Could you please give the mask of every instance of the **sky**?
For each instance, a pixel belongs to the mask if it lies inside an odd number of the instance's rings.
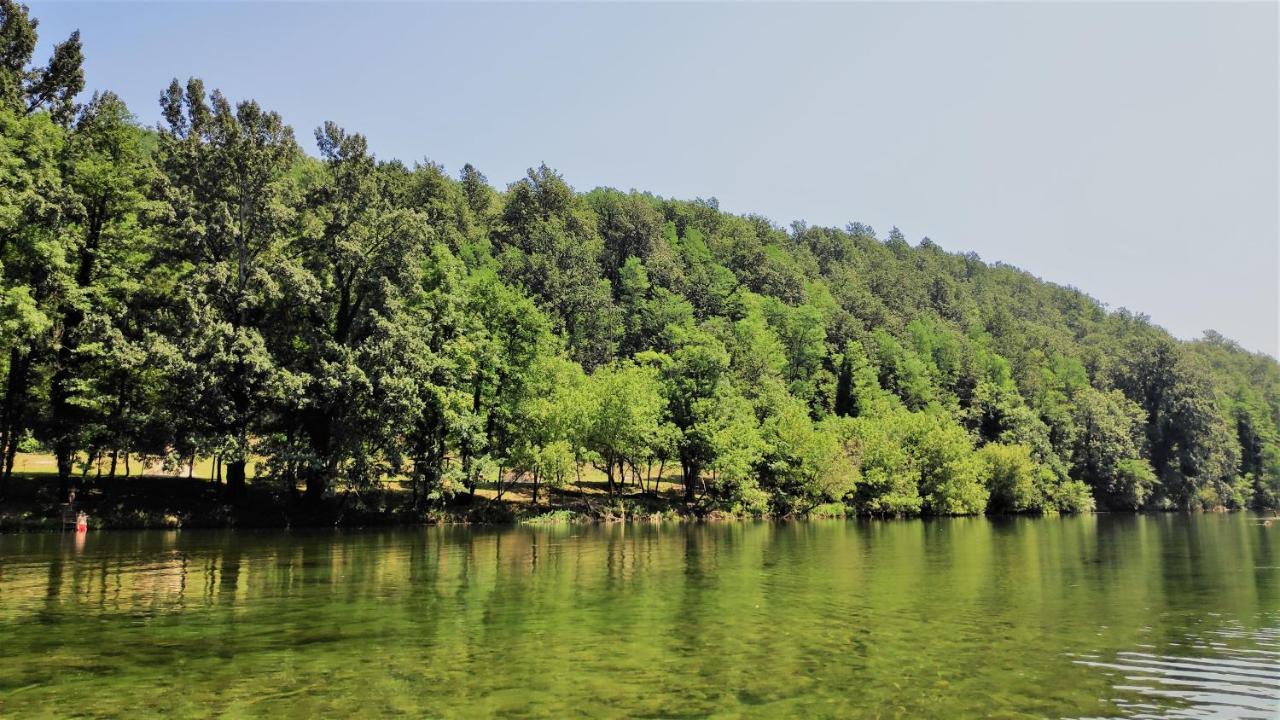
[[[40,23],[42,56],[73,29],[82,29],[88,88],[114,90],[146,125],[159,121],[158,96],[171,79],[199,76],[234,99],[252,98],[283,115],[310,151],[313,129],[328,119],[365,134],[378,157],[438,161],[453,173],[470,161],[500,188],[544,161],[580,191],[606,185],[682,198],[716,197],[725,211],[761,214],[784,226],[799,219],[818,225],[871,224],[882,237],[895,225],[913,242],[927,236],[946,249],[1012,264],[1052,282],[1079,288],[1111,307],[1142,312],[1179,337],[1194,338],[1210,327],[1254,350],[1280,356],[1280,11],[1278,3],[729,4],[125,3],[28,2]]]

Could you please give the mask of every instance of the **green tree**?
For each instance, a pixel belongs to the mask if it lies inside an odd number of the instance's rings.
[[[471,285],[464,265],[442,244],[434,244],[420,269],[417,287],[404,306],[400,322],[394,324],[392,338],[397,348],[385,355],[400,362],[400,374],[413,393],[408,426],[404,432],[404,450],[409,460],[413,507],[418,508],[424,502],[443,502],[456,491],[446,470],[450,448],[474,447],[476,427],[476,383],[487,380],[481,373],[475,343],[485,341],[479,319],[472,311],[469,296]],[[480,396],[483,401],[485,387],[481,386]]]
[[[609,493],[612,497],[625,474],[627,466],[635,467],[651,446],[660,428],[664,403],[657,369],[651,366],[625,362],[599,368],[590,378],[591,413],[586,432],[586,445],[594,454],[598,467],[606,473]]]
[[[1128,346],[1117,383],[1128,397],[1139,403],[1147,413],[1146,427],[1151,463],[1159,482],[1159,496],[1162,501],[1183,508],[1202,506],[1213,507],[1228,503],[1240,453],[1239,441],[1223,412],[1219,395],[1202,363],[1167,337],[1135,341]]]
[[[74,99],[84,89],[83,60],[79,31],[75,31],[64,41],[55,45],[53,53],[48,63],[41,67],[29,67],[37,42],[37,21],[30,18],[27,7],[12,0],[0,0],[0,105],[19,115],[30,115],[43,110],[56,122],[65,126],[74,119],[76,110]]]
[[[706,413],[696,429],[698,435],[707,439],[709,460],[708,466],[711,471],[710,489],[721,503],[730,509],[761,515],[769,510],[769,496],[758,484],[759,467],[767,450],[751,401],[723,386],[710,411]]]
[[[1027,511],[1041,508],[1044,503],[1037,480],[1038,469],[1031,455],[1031,449],[1024,445],[1008,445],[993,443],[985,446],[978,452],[985,466],[986,486],[989,493],[988,510],[1002,513]]]
[[[53,312],[55,347],[51,357],[48,416],[41,434],[54,451],[62,490],[66,492],[76,455],[94,445],[137,445],[162,456],[173,437],[128,438],[120,424],[129,424],[139,412],[125,414],[119,400],[142,380],[120,370],[125,357],[137,358],[134,370],[155,365],[146,349],[149,320],[143,307],[132,301],[142,284],[135,268],[149,265],[155,244],[143,224],[151,205],[144,195],[154,181],[154,167],[142,148],[141,135],[124,103],[113,94],[96,94],[83,110],[67,142],[62,171],[66,202],[63,214],[65,258],[63,262],[69,279]],[[154,409],[149,401],[140,411],[145,413]]]
[[[58,164],[65,145],[65,135],[45,113],[25,116],[6,108],[0,110],[0,330],[0,350],[3,354],[4,392],[0,415],[0,496],[4,493],[11,475],[18,446],[34,425],[39,412],[39,400],[33,395],[54,341],[53,333],[56,310],[70,284],[65,245],[67,237],[60,231],[65,195]]]
[[[600,263],[606,277],[616,283],[623,265],[632,257],[644,263],[662,248],[662,235],[665,223],[654,205],[653,199],[633,193],[626,194],[610,189],[598,189],[586,195],[586,199],[597,219],[597,228],[602,241]]]
[[[463,481],[474,495],[483,468],[505,459],[504,449],[517,432],[520,409],[533,397],[535,373],[539,358],[555,352],[558,346],[547,318],[530,299],[487,271],[477,271],[468,281],[466,293],[466,311],[472,319],[467,347],[466,370],[461,384],[471,401],[459,421],[458,440]]]
[[[494,204],[495,194],[485,175],[468,163],[464,165],[460,175],[460,182],[468,207],[477,218],[484,218],[488,216]]]
[[[1154,490],[1156,477],[1142,453],[1146,440],[1144,433],[1145,415],[1141,407],[1126,398],[1118,391],[1103,393],[1088,387],[1076,394],[1074,421],[1077,430],[1071,455],[1072,475],[1085,481],[1092,488],[1100,506],[1136,510],[1144,505]]]
[[[923,510],[931,514],[948,515],[978,514],[984,511],[990,494],[981,480],[982,472],[981,462],[973,451],[972,441],[962,427],[941,415],[918,413],[907,438],[920,473],[919,489],[923,502]]]
[[[540,487],[562,488],[578,463],[579,450],[589,432],[593,406],[588,398],[587,379],[580,366],[567,358],[551,355],[537,357],[529,370],[528,399],[516,407],[508,446],[506,463],[516,472],[530,475],[533,484],[532,503],[538,504]]]
[[[302,283],[303,272],[289,246],[298,206],[289,174],[299,155],[292,132],[277,113],[267,112],[250,100],[234,106],[218,91],[206,98],[202,81],[191,79],[184,88],[175,79],[160,100],[165,121],[160,133],[160,163],[170,182],[165,199],[172,210],[166,225],[170,254],[187,268],[178,288],[182,295],[177,301],[183,321],[172,329],[192,366],[190,388],[195,398],[195,411],[211,419],[227,469],[227,493],[233,499],[241,496],[254,433],[278,402],[285,385],[270,342],[288,308],[288,287]]]
[[[526,178],[511,185],[495,237],[504,277],[525,289],[557,321],[557,329],[563,332],[573,356],[589,369],[613,358],[621,325],[608,280],[601,276],[599,263],[601,243],[592,214],[559,175],[544,165],[529,172]]]
[[[911,418],[907,412],[899,411],[875,417],[863,415],[851,422],[851,434],[860,453],[860,478],[853,498],[854,506],[858,511],[875,515],[897,516],[921,513],[923,501],[919,493],[918,476],[914,459],[905,443]]]
[[[887,415],[893,408],[901,406],[898,399],[887,392],[880,386],[876,370],[870,361],[861,343],[854,341],[848,344],[840,361],[833,410],[837,416],[872,417]]]
[[[763,486],[772,492],[773,505],[782,514],[805,513],[824,502],[840,501],[855,488],[858,481],[855,454],[840,420],[835,419],[814,423],[804,402],[792,397],[780,397],[773,404],[773,412],[762,422],[762,434],[767,447],[764,456]]]
[[[375,402],[385,381],[376,374],[382,367],[394,372],[395,365],[378,362],[378,349],[383,340],[382,324],[403,322],[400,312],[407,296],[413,291],[426,246],[425,222],[417,212],[392,206],[383,190],[385,180],[362,135],[349,133],[328,122],[314,133],[326,173],[307,193],[305,230],[296,241],[306,274],[296,281],[297,296],[288,314],[294,325],[288,336],[291,341],[276,354],[301,385],[300,403],[289,409],[285,433],[307,437],[309,458],[300,467],[309,499],[317,499],[334,484],[343,465],[365,467],[386,455],[387,442],[375,417],[388,406]],[[381,424],[395,423],[388,417]]]
[[[713,438],[705,421],[714,416],[714,409],[730,359],[722,343],[711,334],[700,328],[676,332],[676,347],[664,369],[663,376],[668,416],[679,432],[677,447],[681,467],[685,503],[693,502],[702,482],[703,471],[714,458]]]
[[[935,400],[935,391],[929,373],[928,366],[911,350],[902,346],[900,342],[884,330],[876,330],[873,336],[880,385],[889,390],[899,397],[909,410],[921,410]]]

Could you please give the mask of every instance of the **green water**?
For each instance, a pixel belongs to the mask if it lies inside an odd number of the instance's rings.
[[[1257,516],[1234,514],[916,521],[494,529],[441,528],[358,532],[100,532],[86,536],[0,535],[0,717],[334,717],[435,716],[1010,717],[1157,716],[1280,717],[1280,522],[1265,528]]]

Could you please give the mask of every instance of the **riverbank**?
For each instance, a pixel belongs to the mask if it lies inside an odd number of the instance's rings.
[[[645,491],[634,485],[623,486],[610,496],[604,478],[590,472],[568,488],[540,490],[540,502],[533,503],[531,484],[481,484],[474,494],[460,493],[443,505],[415,509],[411,490],[394,484],[363,490],[341,491],[318,502],[307,502],[271,484],[249,481],[239,504],[226,502],[223,484],[204,479],[158,475],[106,478],[86,481],[77,491],[75,510],[87,513],[89,529],[185,529],[325,527],[383,527],[452,524],[531,525],[632,522],[647,523],[747,519],[700,503],[685,504],[679,477],[667,476]],[[15,475],[6,500],[0,501],[0,533],[60,531],[64,497],[59,492],[57,475],[42,473]],[[803,516],[810,519],[852,516],[858,514],[840,503],[832,503],[814,508]]]
[[[669,478],[657,483],[655,491],[642,493],[637,487],[627,486],[610,498],[604,480],[591,478],[566,489],[541,489],[542,501],[533,504],[530,488],[518,483],[499,491],[493,484],[479,486],[474,496],[463,492],[442,507],[415,510],[410,490],[391,485],[360,491],[342,491],[317,503],[306,503],[278,489],[250,481],[239,504],[225,503],[222,485],[198,478],[147,475],[91,481],[77,491],[76,508],[88,514],[90,529],[261,528],[306,527],[359,527],[440,524],[552,524],[577,522],[678,521],[722,515],[684,504],[678,483]],[[63,502],[55,474],[25,474],[15,476],[6,499],[0,503],[0,532],[60,531]]]

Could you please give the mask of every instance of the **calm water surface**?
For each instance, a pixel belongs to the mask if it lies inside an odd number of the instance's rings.
[[[384,716],[877,717],[1280,717],[1280,522],[1264,528],[1258,516],[1236,515],[1089,516],[1072,518],[502,529],[433,528],[382,532],[159,532],[0,536],[0,717],[380,717]]]

